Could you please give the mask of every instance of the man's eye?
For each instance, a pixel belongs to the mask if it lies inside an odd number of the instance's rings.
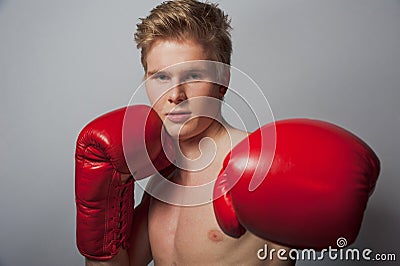
[[[163,74],[157,74],[153,76],[153,79],[156,79],[161,81],[165,81],[169,79],[169,77],[167,75]]]
[[[196,73],[192,73],[188,75],[187,74],[186,80],[199,80],[201,79],[201,75]]]

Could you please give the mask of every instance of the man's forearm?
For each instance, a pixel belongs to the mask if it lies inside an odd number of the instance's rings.
[[[127,251],[124,249],[120,249],[120,252],[115,256],[111,259],[106,261],[93,260],[89,259],[86,258],[85,263],[86,266],[129,266],[129,260]]]

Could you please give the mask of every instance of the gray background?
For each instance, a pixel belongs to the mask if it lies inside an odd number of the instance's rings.
[[[83,261],[75,246],[74,165],[74,148],[77,135],[82,127],[96,116],[127,104],[134,89],[141,83],[142,71],[132,35],[139,17],[145,16],[160,1],[106,1],[2,0],[0,4],[0,163],[0,265],[80,265]],[[398,168],[399,162],[400,108],[398,104],[400,97],[400,1],[392,0],[317,0],[231,1],[223,0],[219,4],[232,18],[234,47],[233,64],[251,76],[260,86],[267,97],[277,119],[293,117],[314,117],[334,122],[354,132],[371,145],[381,159],[382,171],[375,192],[370,200],[358,240],[352,247],[368,247],[377,252],[396,252],[399,261],[398,227],[400,217]],[[366,262],[301,262],[297,265],[364,265]],[[390,265],[382,262],[375,265]]]

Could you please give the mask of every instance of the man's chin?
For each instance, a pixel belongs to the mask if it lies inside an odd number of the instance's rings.
[[[184,138],[187,133],[187,127],[182,123],[174,123],[165,119],[167,120],[164,120],[163,124],[166,131],[171,137],[175,139],[180,138]]]
[[[179,136],[180,131],[180,127],[179,127],[175,125],[164,124],[164,126],[165,130],[172,139],[177,140],[178,140],[179,137],[183,137],[181,136]]]

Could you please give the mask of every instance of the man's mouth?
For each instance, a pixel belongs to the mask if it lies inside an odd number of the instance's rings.
[[[173,112],[170,112],[166,114],[167,119],[174,123],[182,123],[189,119],[191,116],[191,112],[183,111],[177,111]]]

